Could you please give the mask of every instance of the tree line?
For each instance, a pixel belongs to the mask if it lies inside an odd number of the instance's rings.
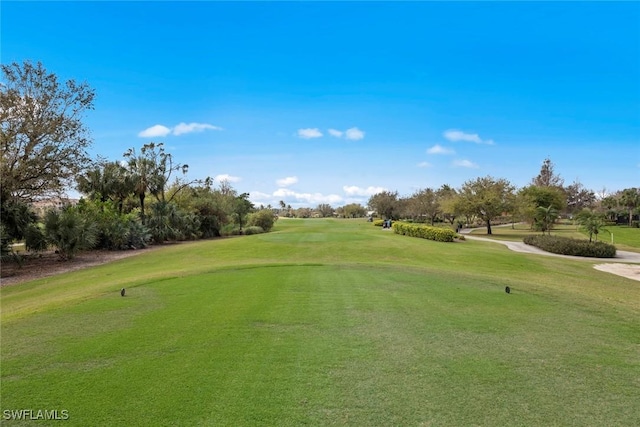
[[[533,229],[543,232],[549,232],[557,218],[561,216],[574,219],[588,230],[590,236],[597,233],[607,223],[625,221],[630,226],[638,226],[637,216],[640,208],[640,188],[634,187],[625,189],[609,195],[604,190],[600,197],[577,181],[565,186],[564,181],[555,171],[554,163],[548,157],[543,163],[539,174],[531,180],[530,184],[518,189],[506,179],[489,176],[467,180],[458,190],[446,184],[437,189],[429,188],[421,189],[406,197],[400,197],[397,191],[385,191],[371,196],[368,202],[369,208],[376,211],[378,215],[386,219],[408,219],[418,222],[427,222],[433,225],[436,221],[449,223],[457,229],[465,225],[484,225],[487,229],[487,234],[492,234],[491,226],[498,222],[529,222]]]
[[[10,243],[24,240],[28,249],[41,250],[53,246],[65,260],[86,248],[122,249],[143,247],[153,243],[270,231],[278,215],[297,218],[326,217],[362,218],[368,214],[365,207],[355,202],[335,209],[328,204],[294,209],[283,201],[277,206],[253,206],[247,193],[239,193],[226,181],[214,188],[212,179],[188,180],[188,165],[177,162],[161,143],[148,143],[139,148],[131,147],[118,159],[90,158],[87,151],[91,144],[90,132],[83,121],[86,112],[94,109],[95,92],[87,83],[70,80],[62,82],[39,63],[26,62],[1,65],[3,80],[0,84],[0,245],[3,255],[10,253]],[[513,219],[530,221],[533,227],[547,232],[559,214],[588,216],[595,223],[627,214],[629,225],[640,204],[640,189],[632,188],[598,199],[595,193],[576,182],[567,186],[555,172],[553,163],[546,159],[539,174],[529,186],[517,190],[509,181],[488,176],[467,181],[458,190],[446,184],[437,189],[428,188],[419,190],[409,197],[400,197],[396,191],[387,191],[372,195],[366,207],[387,219],[407,218],[421,222],[445,221],[454,226],[482,221],[490,234],[495,221],[508,215]],[[62,195],[70,187],[85,195],[77,205],[47,211],[38,216],[33,208],[33,202]]]
[[[248,193],[239,194],[227,181],[214,188],[211,179],[187,180],[188,165],[178,163],[171,154],[166,152],[162,143],[145,143],[139,150],[130,147],[119,160],[91,159],[87,153],[91,143],[88,130],[83,122],[85,112],[94,109],[95,92],[86,84],[71,80],[61,83],[56,75],[47,71],[42,64],[27,62],[2,65],[3,80],[0,89],[0,142],[1,146],[0,231],[2,255],[10,254],[10,243],[24,241],[28,249],[38,251],[53,246],[63,259],[71,259],[78,251],[89,248],[121,249],[145,247],[149,244],[236,234],[251,234],[270,230],[276,219],[271,209],[258,209],[250,202]],[[85,196],[77,205],[69,205],[37,215],[32,204],[41,199],[61,197],[67,188],[75,188]]]

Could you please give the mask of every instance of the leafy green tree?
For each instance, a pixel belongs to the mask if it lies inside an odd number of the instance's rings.
[[[514,186],[508,181],[504,179],[495,179],[490,176],[468,181],[464,183],[459,192],[460,198],[461,208],[467,212],[475,215],[483,220],[487,227],[487,234],[492,235],[491,225],[491,221],[512,209],[510,202],[510,196],[514,190]]]
[[[343,217],[348,218],[361,218],[366,216],[366,210],[361,204],[357,203],[352,203],[346,205],[342,207],[342,213]]]
[[[430,188],[422,189],[415,192],[407,201],[407,213],[415,220],[421,221],[419,219],[426,218],[432,226],[436,218],[440,212],[440,205],[437,192]]]
[[[399,211],[399,200],[397,191],[392,192],[390,191],[383,191],[370,197],[368,201],[368,207],[372,210],[376,211],[379,215],[386,219],[397,219],[397,216],[393,216]]]
[[[56,247],[60,256],[63,260],[70,260],[79,252],[83,250],[90,249],[96,244],[98,233],[97,224],[85,216],[82,215],[76,207],[68,207],[62,210],[51,210],[46,213],[44,220],[44,234],[49,244]]]
[[[634,210],[640,206],[640,188],[628,188],[623,190],[620,194],[619,201],[620,205],[628,209],[629,226],[632,226],[632,221]]]
[[[249,193],[243,193],[236,197],[233,206],[233,212],[235,216],[236,221],[239,226],[240,231],[242,231],[242,227],[246,224],[246,217],[254,208],[253,204],[248,200]]]
[[[437,191],[437,196],[439,203],[441,212],[443,219],[453,225],[456,219],[461,213],[456,209],[457,205],[458,195],[456,190],[448,185],[444,183]]]
[[[532,229],[536,228],[540,229],[542,227],[538,224],[539,212],[538,207],[546,208],[550,207],[556,212],[562,211],[566,206],[565,194],[560,188],[556,187],[530,185],[519,190],[515,199],[515,208],[514,210],[521,219],[526,221],[531,224]]]
[[[71,80],[61,83],[56,75],[47,71],[39,61],[36,65],[26,61],[21,64],[16,62],[2,66],[3,82],[0,86],[0,179],[2,183],[1,200],[12,199],[27,201],[60,194],[72,183],[74,178],[89,160],[87,150],[91,144],[89,132],[83,123],[84,112],[93,109],[94,91],[86,84]]]
[[[595,236],[595,241],[597,241],[597,235],[602,231],[609,231],[604,228],[606,224],[605,220],[603,215],[588,209],[585,209],[576,216],[576,220],[582,230],[586,231],[589,235],[589,242],[592,242],[592,237]]]
[[[335,211],[334,208],[332,208],[330,204],[319,204],[316,209],[316,210],[320,215],[322,217],[332,217]]]

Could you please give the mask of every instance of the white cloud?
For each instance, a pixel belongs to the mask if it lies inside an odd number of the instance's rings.
[[[344,133],[345,132],[339,131],[341,130],[332,129],[328,129],[329,134],[332,136],[339,138],[341,138]]]
[[[349,196],[369,196],[388,190],[383,187],[378,187],[370,186],[366,188],[361,188],[357,186],[343,186],[343,191]]]
[[[421,168],[427,168],[432,166],[431,164],[425,161],[417,164],[418,167]]]
[[[148,128],[138,133],[139,137],[149,138],[158,137],[163,137],[167,135],[172,131],[168,128],[162,125],[155,125]]]
[[[259,192],[260,191],[251,191],[250,194],[250,199],[253,201],[269,200],[272,196],[271,194]]]
[[[365,134],[366,133],[355,127],[348,129],[345,131],[345,135],[346,139],[351,140],[360,140],[364,138]]]
[[[213,130],[222,130],[222,128],[214,125],[203,123],[186,123],[182,122],[172,128],[169,128],[163,125],[155,125],[138,133],[139,137],[147,138],[160,137],[165,137],[171,133],[177,136],[183,134],[197,132],[201,132],[208,129]]]
[[[207,129],[214,130],[222,130],[222,128],[210,124],[202,123],[195,123],[193,122],[188,124],[181,122],[173,128],[173,134],[177,136],[183,134],[197,132],[201,132]]]
[[[227,174],[220,174],[216,176],[215,176],[214,180],[218,182],[227,181],[231,183],[238,182],[242,179],[241,178]]]
[[[455,150],[440,146],[437,144],[427,150],[428,155],[429,154],[455,154]]]
[[[305,139],[318,138],[323,136],[323,135],[318,128],[306,128],[304,129],[298,129],[297,133],[299,137]]]
[[[461,141],[466,142],[473,142],[478,144],[482,144],[493,145],[494,141],[490,139],[486,140],[481,139],[478,134],[466,133],[462,131],[454,129],[449,129],[442,134],[448,140],[453,142],[457,142]]]
[[[453,165],[457,167],[472,168],[476,168],[480,167],[476,164],[468,160],[455,160],[453,163]]]
[[[342,202],[344,200],[341,196],[333,194],[325,195],[321,193],[299,193],[286,188],[281,188],[273,192],[273,197],[290,200],[292,199],[299,203],[305,203],[308,205],[313,205],[321,203],[326,203],[333,204]]]
[[[291,176],[293,177],[288,177],[276,180],[277,185],[281,187],[286,187],[294,184],[298,182],[298,178],[295,176]]]

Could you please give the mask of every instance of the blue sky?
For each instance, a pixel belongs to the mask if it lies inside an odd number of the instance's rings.
[[[527,185],[540,169],[541,162],[549,156],[567,185],[576,179],[595,191],[612,191],[640,185],[640,2],[549,2],[278,2],[89,2],[2,2],[1,9],[1,63],[28,60],[38,61],[61,78],[86,81],[97,91],[95,110],[87,113],[85,121],[93,134],[92,154],[119,160],[127,149],[152,141],[163,142],[176,161],[190,165],[189,178],[226,177],[239,192],[249,192],[254,203],[276,205],[280,199],[293,206],[340,205],[353,202],[365,203],[371,194],[386,188],[408,196],[419,188],[462,185],[466,180],[488,175],[509,180],[518,187]]]

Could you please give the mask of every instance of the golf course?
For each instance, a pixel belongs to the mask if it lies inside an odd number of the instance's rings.
[[[398,235],[360,219],[280,219],[270,233],[161,245],[110,263],[1,288],[1,376],[3,425],[132,426],[618,426],[640,425],[640,282],[593,269],[597,261],[560,258],[513,252],[501,244],[470,240],[443,243]],[[64,412],[65,421],[18,419],[9,412],[24,410],[34,418],[39,410]],[[639,251],[633,237],[623,248]]]

